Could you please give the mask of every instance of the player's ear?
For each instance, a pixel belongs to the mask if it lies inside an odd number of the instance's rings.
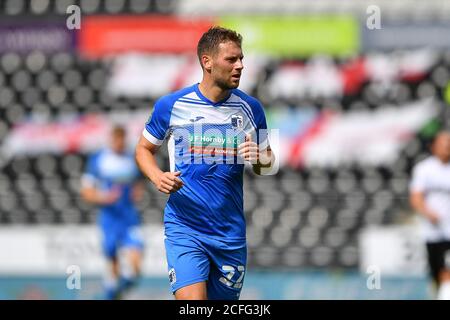
[[[211,72],[212,62],[212,57],[210,55],[204,54],[201,58],[202,64],[204,69],[209,72],[210,70]]]

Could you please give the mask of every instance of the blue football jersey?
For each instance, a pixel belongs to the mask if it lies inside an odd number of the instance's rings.
[[[263,109],[259,101],[237,89],[231,90],[229,96],[221,101],[214,103],[201,94],[197,84],[162,97],[155,104],[151,118],[146,124],[143,135],[147,140],[156,145],[160,145],[167,139],[171,172],[180,171],[184,186],[170,196],[165,209],[164,221],[166,226],[166,234],[172,230],[179,230],[229,241],[245,241],[245,219],[243,211],[243,180],[244,160],[237,155],[237,146],[244,142],[246,135],[250,134],[263,150],[268,145],[266,120]]]
[[[105,191],[116,189],[120,191],[120,197],[114,204],[100,206],[100,213],[98,222],[104,227],[126,227],[139,224],[139,216],[132,200],[132,186],[142,177],[135,161],[133,154],[128,152],[121,154],[116,153],[109,149],[105,149],[92,155],[88,160],[86,171],[82,178],[82,183],[86,185],[90,185]]]

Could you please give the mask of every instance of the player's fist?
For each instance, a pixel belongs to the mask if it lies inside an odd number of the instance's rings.
[[[440,220],[438,215],[436,213],[432,212],[427,212],[426,215],[429,220],[432,224],[437,225],[439,224],[439,220]]]
[[[183,187],[183,183],[181,179],[179,177],[181,174],[180,170],[176,172],[162,172],[157,178],[157,180],[155,184],[159,191],[168,194],[178,191],[179,189]]]
[[[101,202],[105,205],[109,205],[113,204],[118,201],[121,195],[121,191],[120,188],[116,187],[114,188],[101,194]]]
[[[259,151],[257,143],[253,142],[250,134],[247,134],[245,138],[245,142],[239,145],[238,148],[238,155],[240,156],[246,161],[250,162],[251,164],[255,164],[258,162],[259,156]]]

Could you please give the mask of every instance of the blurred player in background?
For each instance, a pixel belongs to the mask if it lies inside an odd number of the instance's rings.
[[[423,227],[426,244],[431,275],[438,289],[438,299],[450,300],[450,132],[446,131],[441,131],[435,138],[431,147],[432,155],[414,166],[410,189],[411,193],[410,198],[412,207],[423,216]]]
[[[245,218],[243,212],[243,180],[244,160],[252,163],[254,172],[260,175],[265,168],[270,168],[274,162],[267,136],[259,133],[267,129],[264,111],[259,101],[237,89],[243,69],[243,56],[241,46],[242,37],[234,31],[216,26],[202,35],[197,48],[198,57],[203,71],[202,82],[160,98],[156,103],[151,119],[146,125],[136,149],[136,160],[142,171],[160,191],[170,195],[165,211],[165,243],[171,287],[176,299],[239,299],[244,278],[247,255]],[[168,138],[171,172],[163,172],[158,166],[154,156],[165,138]],[[232,163],[224,163],[222,156],[231,155]]]
[[[126,130],[120,126],[116,126],[112,129],[110,147],[100,151],[89,158],[86,171],[82,178],[82,188],[81,193],[84,200],[96,205],[101,209],[98,218],[98,223],[102,232],[104,253],[109,263],[108,268],[109,273],[105,282],[105,299],[119,299],[122,293],[134,285],[140,273],[140,266],[142,257],[143,241],[138,228],[140,224],[140,217],[133,203],[139,201],[143,195],[143,181],[134,159],[134,155],[126,150]],[[123,253],[123,262],[119,258],[119,253]]]

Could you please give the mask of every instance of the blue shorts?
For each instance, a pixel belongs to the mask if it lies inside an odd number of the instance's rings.
[[[103,250],[106,257],[111,260],[117,258],[118,250],[125,247],[130,248],[134,248],[142,250],[144,245],[143,238],[139,226],[131,226],[124,228],[108,228],[102,227],[103,239]]]
[[[231,246],[227,243],[202,236],[197,236],[182,232],[171,233],[169,236],[166,233],[165,244],[169,275],[169,280],[171,285],[172,293],[181,288],[196,283],[206,281],[208,299],[215,300],[235,300],[239,299],[244,279],[247,256],[247,250],[245,242]]]

